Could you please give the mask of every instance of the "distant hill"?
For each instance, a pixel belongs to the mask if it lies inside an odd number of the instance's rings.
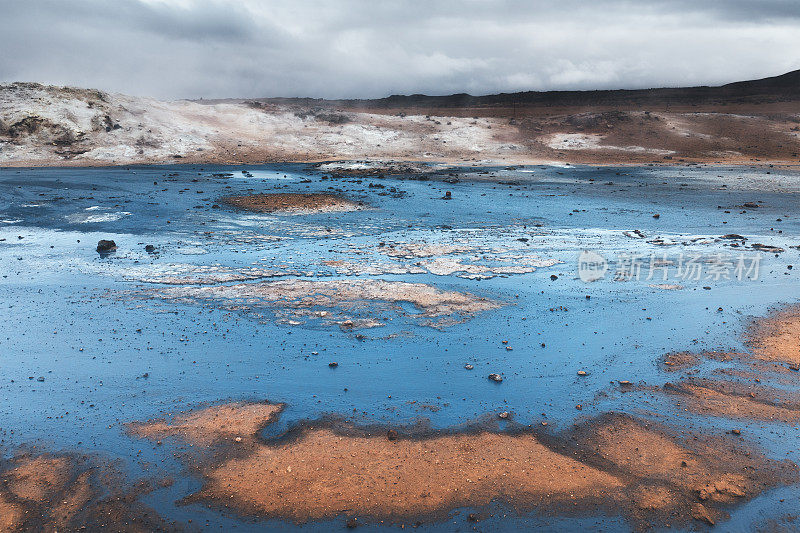
[[[432,108],[534,106],[552,107],[557,106],[609,106],[686,105],[707,105],[740,103],[758,103],[800,100],[800,69],[782,75],[756,80],[737,82],[717,87],[703,86],[680,88],[669,88],[569,91],[532,91],[475,96],[464,93],[441,96],[431,96],[419,94],[407,95],[394,95],[377,99],[355,99],[331,100],[308,98],[267,98],[250,100],[267,103],[312,106],[333,106],[345,108]]]

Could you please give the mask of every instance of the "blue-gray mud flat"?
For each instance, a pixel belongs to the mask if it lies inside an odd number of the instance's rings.
[[[800,175],[788,170],[736,167],[609,168],[541,166],[414,170],[385,178],[339,164],[236,167],[198,166],[0,169],[0,336],[3,468],[0,504],[7,529],[92,526],[91,516],[57,511],[63,495],[86,470],[91,504],[108,494],[100,465],[113,464],[128,509],[149,526],[324,531],[347,523],[378,529],[419,522],[423,531],[451,531],[476,520],[492,530],[604,528],[747,528],[766,521],[790,529],[798,503],[797,382],[798,223],[796,213]],[[254,212],[221,202],[222,198],[274,194],[331,195],[359,205],[351,211]],[[47,478],[55,457],[67,460],[69,482],[49,495],[19,492],[22,465]],[[594,282],[582,282],[578,256],[588,250],[607,261],[607,271]],[[692,256],[703,267],[698,277],[677,267]],[[114,240],[116,252],[98,254],[100,239]],[[751,267],[757,257],[758,271],[737,275],[739,261]],[[639,275],[625,261],[636,254]]]

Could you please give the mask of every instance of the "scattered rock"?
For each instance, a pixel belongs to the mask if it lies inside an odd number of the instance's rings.
[[[96,251],[101,254],[107,254],[116,251],[117,247],[116,243],[112,240],[100,240],[97,245]]]
[[[631,238],[642,239],[640,238],[645,238],[646,236],[643,232],[637,229],[636,230],[626,231],[623,232],[624,235]]]
[[[751,245],[751,248],[765,252],[772,253],[781,253],[785,251],[784,249],[776,246],[761,244],[763,243],[755,243]]]
[[[498,383],[503,381],[503,377],[500,374],[494,373],[488,375],[488,379]]]
[[[692,517],[696,520],[704,522],[711,526],[715,525],[715,522],[707,508],[701,504],[696,503],[691,506]]]

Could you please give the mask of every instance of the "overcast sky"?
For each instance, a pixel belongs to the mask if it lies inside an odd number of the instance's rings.
[[[800,68],[800,0],[527,0],[400,1],[382,0],[259,1],[247,0],[0,0],[0,81],[38,81],[167,98],[288,96],[341,97],[379,97],[391,94],[468,92],[474,94],[529,90],[619,88],[713,84],[769,76]]]

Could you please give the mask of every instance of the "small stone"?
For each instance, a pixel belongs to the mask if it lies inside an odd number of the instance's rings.
[[[585,376],[589,374],[587,372],[583,370],[579,370],[578,372],[577,370],[577,375],[581,376]]]
[[[466,364],[464,368],[467,370],[471,370],[475,367],[474,366],[470,364]]]
[[[338,362],[329,362],[328,366],[332,368],[338,367]]]
[[[391,429],[387,431],[387,439],[391,441],[397,440],[398,436],[399,436],[397,431],[395,430]]]
[[[502,419],[508,419],[510,415],[510,413],[505,411],[498,414],[498,417]]]
[[[731,432],[731,434],[736,435],[741,435],[741,431],[738,429],[732,429]]]
[[[106,254],[117,250],[117,246],[113,240],[100,240],[97,245],[96,251],[101,254]]]
[[[489,379],[498,383],[503,381],[503,377],[500,374],[494,373],[488,375],[488,379]]]
[[[713,526],[715,522],[711,516],[707,508],[701,504],[697,503],[692,505],[691,509],[692,517],[697,520],[701,521]]]

